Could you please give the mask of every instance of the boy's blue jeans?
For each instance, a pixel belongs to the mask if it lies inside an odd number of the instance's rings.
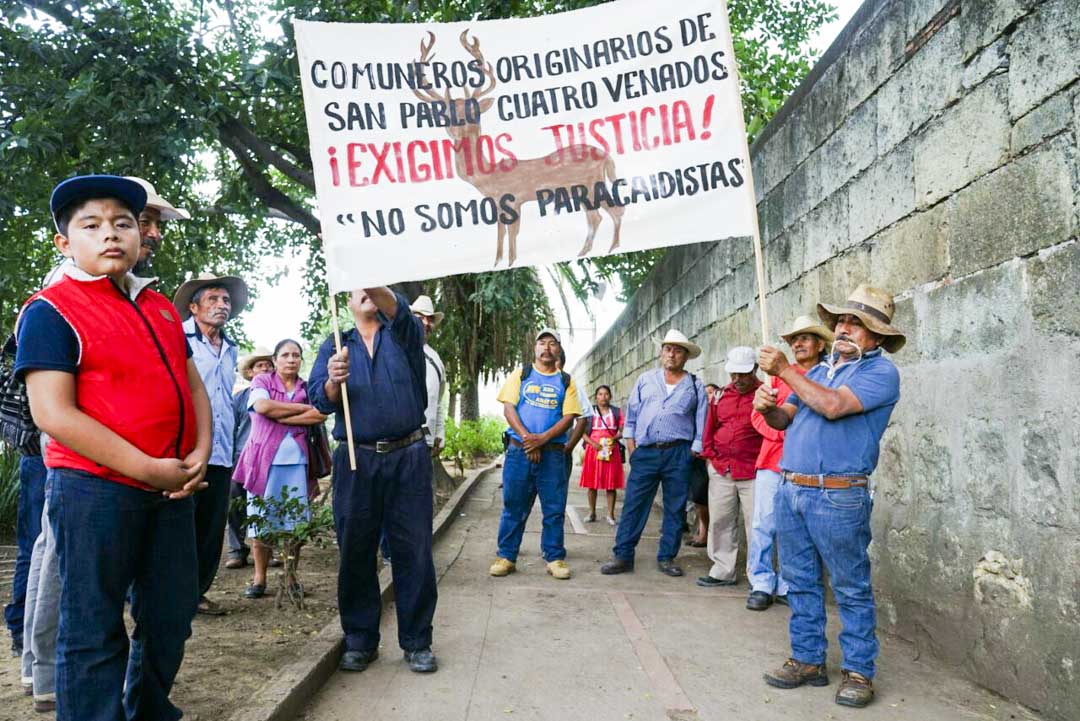
[[[662,487],[663,517],[657,556],[660,561],[674,560],[679,551],[689,489],[689,478],[691,459],[690,442],[685,442],[668,448],[638,447],[630,457],[631,470],[627,481],[622,516],[618,525],[613,554],[616,559],[633,562],[636,547],[645,528],[658,487]]]
[[[11,602],[4,608],[4,618],[13,640],[22,645],[23,637],[25,599],[30,562],[34,544],[40,533],[46,475],[46,470],[41,456],[21,456],[19,470],[19,489],[16,528],[17,550]]]
[[[871,500],[865,487],[831,490],[799,486],[783,481],[777,493],[775,508],[782,578],[789,585],[788,598],[791,614],[789,628],[793,659],[802,663],[820,665],[826,661],[826,615],[822,567],[828,570],[842,625],[839,640],[843,657],[842,668],[873,679],[878,646],[875,634],[876,621],[869,555]]]
[[[59,625],[57,644],[57,721],[133,721],[137,719],[175,721],[183,714],[167,699],[182,661],[198,597],[193,499],[169,500],[162,495],[111,482],[81,471],[51,469],[48,520],[56,539],[61,583]],[[135,628],[129,645],[123,615],[129,587]]]
[[[543,451],[539,463],[530,463],[523,449],[511,444],[507,450],[503,471],[503,507],[498,534],[498,556],[516,563],[526,524],[535,500],[539,496],[543,518],[541,538],[542,555],[546,562],[565,559],[564,524],[568,487],[565,471],[567,456],[560,450]]]

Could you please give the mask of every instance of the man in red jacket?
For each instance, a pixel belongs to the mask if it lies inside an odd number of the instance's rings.
[[[746,606],[748,610],[764,611],[775,601],[787,605],[787,584],[778,571],[774,571],[774,557],[776,534],[774,511],[774,499],[782,478],[779,465],[783,450],[784,432],[771,428],[760,413],[752,411],[751,424],[764,438],[756,464],[753,501],[753,514],[748,544],[748,573],[751,589]],[[780,335],[791,348],[796,362],[794,369],[803,376],[820,362],[825,351],[833,343],[833,332],[807,314],[796,319],[787,333]],[[772,387],[777,390],[778,403],[782,404],[791,393],[790,387],[778,377],[772,377]]]
[[[731,380],[710,403],[703,436],[703,455],[709,462],[709,488],[708,492],[709,520],[707,540],[707,554],[714,563],[708,574],[697,579],[697,585],[705,587],[731,586],[736,584],[736,561],[738,549],[737,525],[740,506],[744,519],[744,528],[749,530],[753,503],[753,482],[756,461],[762,441],[761,435],[752,425],[750,419],[754,394],[761,382],[756,376],[757,365],[753,348],[743,346],[729,349],[724,367]]]

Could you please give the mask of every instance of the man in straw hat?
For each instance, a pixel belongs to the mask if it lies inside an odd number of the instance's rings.
[[[442,403],[445,387],[445,368],[440,356],[428,342],[430,336],[444,319],[444,313],[435,311],[432,299],[426,295],[419,295],[410,307],[411,312],[420,320],[424,330],[424,345],[423,349],[426,366],[427,405],[425,413],[425,421],[426,440],[433,457],[438,457],[445,442],[445,414]]]
[[[210,399],[213,417],[213,445],[206,477],[208,488],[196,496],[195,515],[199,589],[200,595],[197,613],[220,616],[224,611],[206,596],[218,570],[227,518],[234,455],[235,415],[232,392],[237,364],[238,346],[225,333],[224,326],[246,308],[248,292],[245,282],[237,277],[204,273],[181,285],[174,297],[174,305],[180,315],[192,355]]]
[[[753,411],[750,419],[753,426],[763,437],[760,452],[756,460],[753,496],[753,507],[748,546],[748,573],[751,589],[747,602],[747,609],[757,611],[766,610],[775,601],[787,605],[788,585],[774,569],[774,553],[776,549],[775,498],[781,479],[779,464],[783,449],[785,432],[770,428],[760,413]],[[817,320],[805,315],[797,318],[786,333],[780,336],[791,348],[795,361],[794,370],[803,376],[821,361],[826,350],[833,342],[833,333]],[[772,388],[777,391],[776,404],[782,405],[791,393],[790,387],[778,377],[772,377]]]
[[[893,297],[880,289],[861,284],[842,305],[818,304],[818,315],[836,336],[827,360],[803,376],[793,369],[781,351],[767,346],[759,350],[759,365],[770,375],[785,381],[793,391],[781,406],[777,404],[777,390],[764,386],[759,389],[754,405],[772,429],[787,430],[780,465],[784,480],[776,497],[776,519],[782,575],[789,586],[791,657],[781,668],[765,674],[766,683],[779,688],[827,685],[823,565],[828,568],[843,627],[839,638],[843,655],[842,679],[835,698],[838,704],[862,708],[871,702],[878,644],[869,555],[871,498],[867,483],[878,462],[879,442],[900,395],[898,369],[881,351],[896,352],[904,346],[905,335],[891,325],[894,309]]]
[[[683,576],[683,571],[675,562],[679,549],[689,488],[689,474],[692,455],[702,452],[702,436],[708,405],[703,383],[684,369],[687,360],[700,356],[702,350],[678,330],[672,329],[659,341],[661,367],[647,371],[639,377],[629,396],[624,431],[631,469],[626,488],[622,517],[618,526],[612,560],[602,565],[601,572],[608,575],[633,571],[635,549],[644,529],[658,487],[662,485],[664,514],[657,557],[659,570],[669,576]]]
[[[231,569],[238,569],[246,566],[251,551],[244,541],[246,533],[245,514],[247,493],[243,485],[235,482],[230,484],[230,508],[228,515],[226,536],[229,549],[225,567]],[[234,467],[250,433],[251,421],[249,406],[251,387],[249,385],[237,391],[233,396],[234,426],[233,461]],[[257,375],[273,372],[272,351],[263,347],[257,347],[252,353],[241,358],[238,365],[238,371],[248,384]],[[240,508],[232,509],[232,503],[237,498],[245,499]]]

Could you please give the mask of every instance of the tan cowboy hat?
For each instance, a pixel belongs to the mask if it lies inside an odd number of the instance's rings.
[[[230,321],[243,311],[246,306],[248,298],[248,289],[245,282],[241,278],[233,276],[217,276],[212,273],[204,272],[180,286],[174,296],[173,302],[183,321],[190,317],[189,305],[193,296],[200,288],[209,287],[223,287],[229,291],[232,303],[230,317]]]
[[[817,312],[822,321],[831,329],[835,329],[838,315],[851,314],[859,318],[868,330],[884,337],[881,344],[882,348],[891,353],[899,351],[906,342],[906,337],[902,332],[891,325],[895,307],[892,295],[880,289],[872,287],[867,284],[860,284],[842,305],[830,305],[822,303],[817,304]]]
[[[245,378],[250,379],[250,375],[252,371],[254,364],[262,360],[273,361],[273,352],[262,346],[257,346],[252,353],[241,358],[238,363],[238,369]]]
[[[693,343],[681,332],[675,329],[670,329],[663,338],[656,341],[661,347],[668,344],[682,347],[687,350],[689,359],[697,358],[701,354],[702,350],[699,346]]]
[[[426,295],[419,295],[410,307],[413,314],[418,314],[427,317],[432,318],[432,323],[435,328],[441,323],[444,317],[444,313],[435,311],[432,299]]]
[[[794,337],[801,334],[810,334],[815,335],[822,339],[827,345],[831,345],[834,340],[834,335],[831,330],[815,320],[810,315],[802,315],[795,319],[787,332],[779,334],[780,336],[789,346]]]
[[[190,213],[186,210],[174,207],[173,205],[158,195],[153,185],[147,181],[141,178],[133,176],[124,176],[129,180],[136,182],[145,189],[147,196],[145,207],[156,208],[160,213],[162,220],[190,220]]]

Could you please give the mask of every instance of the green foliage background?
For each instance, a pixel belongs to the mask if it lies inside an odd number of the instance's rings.
[[[313,215],[314,187],[291,22],[295,19],[365,22],[420,22],[533,16],[597,5],[603,0],[103,0],[0,0],[0,237],[0,333],[10,330],[17,309],[58,259],[50,243],[53,232],[47,209],[48,194],[56,181],[75,174],[104,171],[146,177],[169,200],[194,212],[192,222],[171,224],[154,266],[161,290],[169,294],[189,275],[207,269],[269,281],[265,260],[291,249],[305,259],[305,296],[311,312],[304,331],[308,342],[318,342],[326,328],[327,309],[318,219]],[[425,284],[449,318],[466,319],[447,325],[438,342],[453,390],[462,391],[462,409],[474,417],[477,382],[519,364],[532,332],[553,314],[533,269],[460,277]],[[834,13],[826,0],[730,0],[728,4],[743,85],[742,94],[749,135],[759,131],[810,69],[809,39]],[[664,253],[651,251],[563,264],[557,271],[575,295],[585,301],[602,280],[620,279],[624,295],[631,295]],[[413,296],[422,289],[413,283],[406,290]]]

